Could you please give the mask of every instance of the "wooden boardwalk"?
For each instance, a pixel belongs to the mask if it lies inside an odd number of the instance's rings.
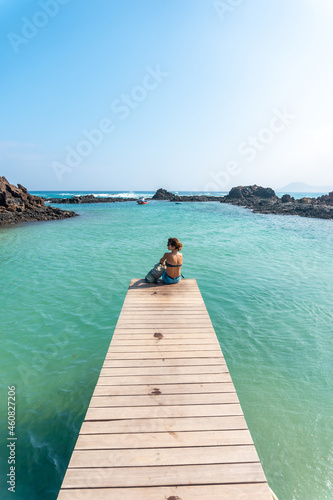
[[[101,372],[57,500],[273,500],[215,333],[196,281],[189,278],[176,285],[147,284],[142,280],[132,280]]]

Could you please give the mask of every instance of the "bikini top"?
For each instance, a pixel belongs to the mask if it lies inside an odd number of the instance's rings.
[[[183,264],[178,265],[174,265],[170,264],[166,261],[166,266],[169,267],[181,267],[182,265]]]

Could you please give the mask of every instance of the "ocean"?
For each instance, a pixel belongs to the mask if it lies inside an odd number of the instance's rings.
[[[269,484],[280,500],[324,500],[333,498],[333,228],[332,221],[288,216],[255,214],[245,208],[213,202],[176,204],[168,202],[153,201],[141,207],[134,202],[84,205],[53,205],[76,211],[81,216],[60,221],[26,223],[0,229],[1,281],[0,294],[1,314],[0,445],[0,499],[33,500],[55,500],[110,342],[131,278],[142,278],[163,255],[168,237],[178,237],[183,244],[184,265],[182,271],[185,277],[197,280],[225,357]],[[16,496],[7,490],[8,458],[7,399],[8,387],[16,386]],[[104,192],[94,194],[127,197],[152,196],[152,192]],[[60,198],[89,192],[35,192],[34,194]],[[296,193],[297,199],[307,194]]]

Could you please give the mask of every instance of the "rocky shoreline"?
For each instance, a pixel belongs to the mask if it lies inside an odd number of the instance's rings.
[[[247,208],[256,213],[268,214],[295,215],[305,217],[328,219],[333,219],[333,192],[316,198],[305,197],[297,200],[286,193],[280,198],[276,195],[274,189],[253,185],[251,186],[240,186],[232,188],[227,196],[217,197],[200,195],[196,196],[183,196],[175,195],[163,189],[159,189],[155,194],[152,199],[159,200],[167,200],[175,202],[208,201],[218,201],[221,203],[227,203]]]
[[[77,215],[74,212],[46,206],[43,198],[31,195],[26,188],[19,184],[17,187],[9,183],[5,177],[0,177],[0,226],[15,224],[23,222],[58,220],[73,217]]]
[[[227,196],[223,197],[222,203],[227,203],[248,208],[256,213],[267,214],[292,215],[315,218],[328,219],[333,219],[333,192],[316,198],[304,197],[300,199],[296,199],[287,194],[279,198],[271,188],[264,188],[260,186],[255,185],[251,186],[240,186],[232,188]]]
[[[174,202],[214,202],[226,203],[247,208],[256,213],[267,214],[294,215],[307,217],[333,220],[333,192],[316,198],[305,197],[298,200],[285,193],[280,199],[275,193],[273,189],[254,185],[251,186],[239,186],[232,188],[228,194],[224,196],[190,195],[176,195],[162,188],[158,189],[154,195],[146,200],[156,200]],[[26,188],[21,185],[16,186],[9,184],[5,177],[0,177],[0,225],[13,224],[23,222],[57,220],[77,216],[75,212],[52,207],[44,203],[63,204],[108,203],[137,201],[137,198],[96,197],[92,194],[59,199],[55,198],[46,199],[29,194]]]
[[[222,196],[192,195],[177,195],[162,188],[158,189],[152,197],[145,200],[154,200],[174,202],[214,202],[226,203],[244,207],[249,209],[256,213],[269,214],[292,215],[307,217],[326,219],[333,219],[333,192],[316,198],[311,198],[305,197],[300,199],[296,199],[287,194],[284,195],[280,198],[276,195],[273,189],[254,185],[250,186],[238,186],[231,189],[228,195]],[[117,198],[113,197],[97,198],[93,195],[86,195],[63,199],[48,199],[47,202],[52,203],[80,204],[83,203],[109,203],[131,201],[137,201],[137,198]]]
[[[185,196],[176,195],[162,188],[161,188],[156,191],[157,192],[153,195],[152,200],[167,200],[173,202],[200,202],[217,201],[219,202],[223,200],[224,196],[218,196],[196,195],[183,195]]]
[[[127,201],[137,201],[137,198],[126,198],[104,197],[96,197],[93,194],[89,195],[76,196],[69,198],[48,198],[44,201],[48,203],[59,204],[70,204],[103,203],[125,202]],[[151,198],[146,198],[149,199]]]
[[[49,198],[44,201],[48,203],[59,204],[74,204],[97,203],[109,203],[133,201],[137,201],[139,199],[135,198],[97,197],[90,195],[75,196],[70,198]],[[221,196],[191,195],[187,196],[182,196],[176,195],[164,189],[160,188],[156,192],[151,198],[148,197],[144,198],[148,201],[155,200],[162,200],[174,202],[184,201],[187,202],[193,202],[200,201],[198,202],[217,201],[219,202],[224,198]]]

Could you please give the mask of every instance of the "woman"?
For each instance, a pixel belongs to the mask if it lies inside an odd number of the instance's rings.
[[[165,284],[173,284],[178,283],[181,279],[181,268],[183,261],[183,256],[180,252],[182,245],[177,238],[169,238],[167,245],[169,252],[165,253],[163,257],[160,260],[160,262],[166,269],[162,275],[162,279]]]

